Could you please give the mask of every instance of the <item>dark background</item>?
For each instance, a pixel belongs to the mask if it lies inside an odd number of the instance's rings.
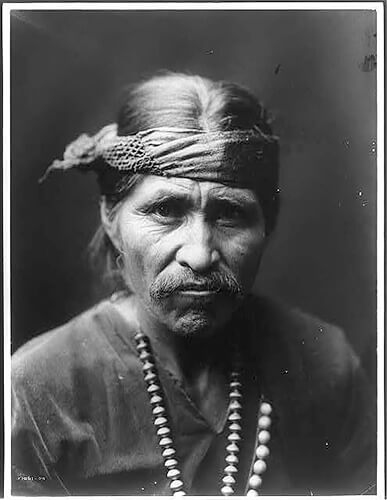
[[[12,341],[14,349],[36,334],[60,324],[89,306],[103,294],[92,279],[87,262],[87,245],[98,224],[98,194],[94,177],[75,173],[53,175],[42,185],[37,181],[53,159],[61,157],[65,146],[83,132],[95,133],[102,126],[114,120],[123,87],[162,69],[191,72],[217,79],[233,80],[252,89],[271,110],[275,132],[281,137],[281,176],[282,210],[276,232],[268,249],[257,285],[259,289],[343,327],[372,377],[375,373],[376,314],[376,74],[374,67],[376,14],[371,11],[292,11],[119,12],[13,11],[11,27],[12,149]]]

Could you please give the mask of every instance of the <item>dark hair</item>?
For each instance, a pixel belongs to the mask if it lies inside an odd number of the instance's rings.
[[[130,135],[142,130],[155,127],[170,126],[198,129],[206,131],[233,130],[241,130],[252,129],[255,125],[264,133],[271,134],[265,110],[257,100],[250,92],[238,85],[228,82],[216,82],[202,77],[176,73],[154,77],[130,89],[120,110],[118,118],[118,135]]]
[[[198,76],[176,73],[168,73],[147,80],[128,89],[118,115],[118,135],[131,135],[143,130],[159,127],[175,127],[199,129],[206,131],[247,130],[257,128],[266,135],[272,134],[266,110],[250,92],[237,84],[222,81],[218,82]],[[266,171],[263,176],[264,182],[259,186],[253,187],[256,191],[262,207],[267,234],[271,232],[275,225],[278,209],[278,147],[262,166]],[[105,270],[107,274],[116,275],[116,267],[117,251],[101,227],[91,243],[92,254],[99,260],[105,261]],[[136,182],[137,177],[130,174],[119,174],[119,189],[114,189],[111,195],[105,195],[106,202],[112,207],[125,197]],[[102,171],[98,178],[103,193],[109,192],[107,183],[117,186],[117,179],[112,179]]]

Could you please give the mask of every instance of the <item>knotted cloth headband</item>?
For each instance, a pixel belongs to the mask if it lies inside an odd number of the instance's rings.
[[[60,170],[78,169],[82,171],[93,171],[97,173],[102,195],[118,198],[123,193],[126,180],[134,174],[150,174],[168,177],[183,177],[195,180],[217,182],[236,187],[247,187],[256,191],[261,202],[275,201],[278,185],[278,142],[277,137],[265,134],[258,129],[207,132],[202,130],[167,127],[154,128],[138,132],[134,135],[124,136],[117,135],[117,124],[112,124],[105,127],[94,136],[83,134],[66,148],[62,160],[55,160],[47,170],[43,180],[51,171]]]

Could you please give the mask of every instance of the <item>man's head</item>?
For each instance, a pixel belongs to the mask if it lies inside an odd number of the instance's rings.
[[[265,162],[250,167],[261,171],[258,177],[262,185],[235,184],[231,185],[187,177],[143,176],[129,189],[114,217],[115,223],[109,225],[109,195],[102,207],[105,227],[123,263],[122,270],[126,284],[137,296],[143,307],[171,330],[188,335],[216,329],[228,320],[243,296],[251,290],[258,269],[266,234],[272,230],[276,218],[277,159],[274,155]],[[131,90],[119,114],[118,136],[129,136],[145,130],[168,127],[212,133],[257,130],[265,134],[272,134],[263,108],[249,92],[231,83],[215,82],[195,76],[179,75],[168,75],[151,79]],[[203,159],[202,168],[212,169]],[[187,149],[182,146],[183,158]]]
[[[254,283],[266,237],[274,228],[278,206],[278,145],[271,132],[263,106],[248,91],[232,83],[216,82],[195,76],[169,74],[150,79],[130,90],[120,111],[113,139],[105,140],[106,131],[90,139],[90,150],[87,142],[76,166],[82,168],[90,163],[97,173],[102,195],[101,211],[103,237],[96,240],[94,251],[105,253],[113,269],[120,261],[119,274],[134,295],[140,307],[157,322],[178,333],[187,335],[213,332],[229,319],[245,294],[249,293]],[[69,168],[64,160],[58,168]],[[107,135],[112,133],[108,126]]]
[[[134,292],[139,308],[148,315],[153,323],[159,323],[171,331],[185,335],[205,334],[214,331],[228,321],[243,297],[252,287],[258,268],[265,240],[265,225],[261,207],[255,193],[249,189],[224,186],[218,183],[180,178],[165,178],[157,176],[144,176],[122,203],[111,222],[106,218],[104,205],[102,209],[105,226],[115,247],[120,253],[123,264],[122,273],[128,288]]]

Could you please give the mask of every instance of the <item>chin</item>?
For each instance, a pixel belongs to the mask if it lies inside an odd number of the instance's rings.
[[[187,338],[203,338],[211,336],[225,325],[230,319],[239,302],[228,297],[221,297],[216,301],[211,300],[207,301],[200,300],[194,301],[177,301],[173,299],[158,304],[158,316],[160,323],[164,325],[170,332],[176,335]]]
[[[201,338],[210,336],[218,329],[219,325],[217,325],[213,317],[204,312],[195,311],[187,313],[171,322],[170,327],[171,332],[177,335],[188,338]]]
[[[183,312],[183,314],[169,318],[167,325],[171,332],[182,337],[203,338],[212,336],[214,334],[228,322],[231,316],[230,310],[211,311],[205,310],[194,309]]]

